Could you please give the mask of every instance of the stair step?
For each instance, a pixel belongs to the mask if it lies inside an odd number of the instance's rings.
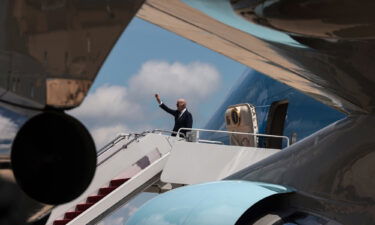
[[[98,194],[101,195],[106,195],[108,194],[117,188],[118,187],[107,187],[103,188],[100,188]]]
[[[65,219],[71,219],[71,220],[73,219],[83,212],[84,211],[73,211],[71,212],[66,212],[64,218]]]
[[[98,195],[89,196],[86,201],[86,203],[77,204],[76,207],[76,211],[66,212],[64,216],[64,219],[56,220],[53,223],[53,225],[64,225],[68,223],[73,219],[89,208],[108,194],[110,193],[118,187],[130,179],[131,178],[124,178],[122,179],[114,179],[110,181],[110,186],[108,187],[100,188],[98,192]]]
[[[82,204],[77,204],[76,206],[76,210],[79,211],[84,211],[91,207],[91,206],[95,204],[93,203],[80,203]]]
[[[53,225],[64,225],[71,221],[71,219],[61,219],[59,220],[55,220],[53,223]]]
[[[102,199],[105,195],[92,195],[94,196],[89,196],[86,201],[88,203],[95,203]]]
[[[122,179],[114,179],[110,181],[110,186],[116,186],[116,187],[121,185],[127,181],[129,180],[129,178],[126,178]]]

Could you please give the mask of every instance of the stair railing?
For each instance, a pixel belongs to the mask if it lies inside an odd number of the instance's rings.
[[[227,131],[219,130],[198,129],[196,128],[180,128],[177,133],[177,137],[178,136],[182,134],[181,131],[184,130],[189,131],[193,131],[197,132],[196,137],[197,135],[198,139],[197,141],[199,142],[199,133],[202,132],[222,133],[231,134],[237,134],[253,136],[258,137],[268,137],[284,139],[286,140],[286,146],[288,147],[290,144],[289,138],[286,136],[271,135],[265,134],[254,133],[238,132]]]
[[[109,143],[98,152],[98,157],[109,150],[122,140],[126,138],[130,140],[126,142],[126,143],[116,150],[107,156],[97,161],[97,167],[106,161],[114,155],[118,153],[120,150],[128,148],[129,145],[143,137],[148,133],[150,133],[150,131],[145,131],[141,133],[132,133],[124,135],[120,135],[114,139],[114,140]],[[130,137],[134,136],[133,137],[133,138]]]
[[[112,140],[98,151],[97,154],[98,157],[111,148],[119,142],[126,138],[128,138],[133,134],[129,133],[131,134],[120,134],[115,138]]]
[[[165,130],[159,129],[155,129],[150,132],[152,133],[160,133],[175,134],[178,138],[178,132],[174,131]],[[179,135],[184,138],[185,138],[185,134],[184,133],[180,133]]]

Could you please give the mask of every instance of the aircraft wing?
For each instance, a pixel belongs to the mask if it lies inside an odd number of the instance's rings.
[[[89,89],[105,59],[121,34],[145,0],[121,1],[117,0],[109,1],[96,0],[92,1],[82,0],[78,1],[64,0],[45,1],[35,0],[0,1],[0,30],[0,102],[8,106],[17,106],[25,109],[40,110],[51,108],[62,110],[76,107],[81,103]]]
[[[370,0],[352,1],[313,1],[307,0],[301,1],[283,0],[279,1],[265,0],[258,1],[248,0],[147,0],[139,12],[137,16],[220,53],[303,92],[328,105],[348,114],[363,114],[372,113],[375,108],[375,93],[373,89],[375,78],[375,65],[372,61],[375,55],[374,46],[375,33],[373,28],[375,17],[371,10],[374,3]]]

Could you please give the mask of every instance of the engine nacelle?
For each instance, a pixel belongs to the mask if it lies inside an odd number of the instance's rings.
[[[32,118],[23,125],[17,134],[12,144],[11,159],[12,167],[16,181],[24,192],[32,198],[40,202],[48,204],[60,204],[68,202],[74,199],[84,192],[89,185],[95,173],[97,156],[94,142],[88,130],[76,119],[62,112],[45,112]]]

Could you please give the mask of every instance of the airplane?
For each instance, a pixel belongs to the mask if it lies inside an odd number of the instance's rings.
[[[375,218],[375,184],[372,177],[374,170],[374,142],[373,138],[374,116],[374,67],[371,61],[374,55],[374,33],[372,28],[374,24],[373,2],[366,0],[359,1],[267,0],[225,0],[209,1],[195,0],[173,1],[146,1],[138,14],[142,18],[232,58],[283,83],[288,85],[345,114],[345,117],[331,124],[273,155],[221,181],[182,187],[163,194],[148,202],[135,213],[126,224],[130,225],[155,224],[259,224],[374,224]]]
[[[262,220],[269,220],[269,212],[278,213],[277,217],[289,222],[304,218],[311,221],[326,220],[325,224],[371,224],[374,219],[374,184],[371,180],[373,158],[372,145],[373,110],[374,106],[372,48],[374,42],[372,2],[368,0],[355,1],[315,1],[311,0],[295,1],[212,0],[208,1],[191,0],[105,1],[65,1],[17,0],[1,2],[3,30],[0,34],[1,58],[1,104],[16,111],[30,115],[38,114],[24,124],[12,144],[11,164],[17,182],[27,194],[38,201],[51,204],[60,204],[74,199],[88,186],[95,171],[96,153],[91,137],[79,121],[63,113],[63,109],[72,109],[81,103],[99,68],[115,41],[134,15],[160,26],[227,56],[294,88],[347,115],[345,118],[301,140],[280,152],[228,178],[232,180],[244,180],[240,182],[224,181],[208,185],[213,191],[215,186],[228,185],[234,189],[237,183],[244,183],[244,189],[267,192],[262,199],[256,199],[250,202],[236,214],[229,215],[232,220],[243,219],[242,223],[264,224]],[[200,185],[184,187],[185,192],[198,190]],[[168,192],[154,201],[168,201]],[[63,180],[80,180],[80,182],[60,182]],[[81,138],[70,138],[67,133]]]

